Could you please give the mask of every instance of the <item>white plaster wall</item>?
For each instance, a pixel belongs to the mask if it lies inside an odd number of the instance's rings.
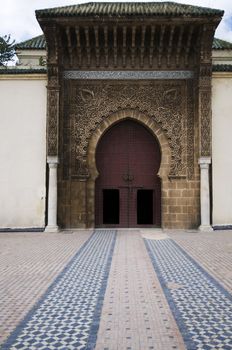
[[[10,78],[5,80],[0,75],[0,228],[33,228],[44,227],[45,207],[45,196],[46,192],[45,187],[46,151],[46,78],[35,80],[28,79],[22,80]]]
[[[212,60],[213,64],[232,64],[232,50],[213,50],[212,53]]]
[[[215,73],[213,77],[212,86],[212,149],[213,191],[213,225],[232,225],[232,76],[226,73],[217,74]]]
[[[19,68],[25,67],[30,68],[38,67],[42,68],[45,66],[40,66],[40,58],[41,56],[46,63],[46,50],[20,50],[22,51],[17,51],[17,56],[19,60],[18,64],[19,66]]]

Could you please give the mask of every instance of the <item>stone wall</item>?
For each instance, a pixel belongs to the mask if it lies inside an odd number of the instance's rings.
[[[194,98],[194,86],[192,80],[186,80],[126,81],[103,81],[67,80],[63,82],[62,97],[63,101],[60,125],[60,162],[58,192],[58,224],[64,227],[94,227],[94,202],[95,180],[97,176],[97,171],[95,163],[95,149],[100,138],[109,127],[118,121],[128,118],[138,121],[148,128],[156,137],[160,143],[162,158],[159,174],[161,178],[162,188],[161,210],[162,214],[162,228],[191,228],[199,226],[199,171],[197,161],[198,150],[197,131],[197,119],[195,115]]]

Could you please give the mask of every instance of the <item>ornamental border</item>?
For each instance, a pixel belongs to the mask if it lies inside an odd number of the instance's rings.
[[[82,79],[89,80],[87,79],[100,80],[104,79],[109,80],[118,80],[122,79],[131,80],[144,80],[149,79],[153,80],[164,79],[194,79],[194,72],[190,70],[182,71],[124,71],[88,71],[68,70],[63,71],[63,78],[66,80],[78,79]]]

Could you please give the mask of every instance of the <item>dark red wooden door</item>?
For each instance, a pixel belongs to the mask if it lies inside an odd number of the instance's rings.
[[[160,180],[157,175],[159,169],[161,157],[159,146],[154,136],[144,127],[138,123],[131,120],[126,120],[119,123],[109,129],[103,136],[99,142],[96,152],[96,162],[99,175],[96,181],[95,201],[96,215],[95,220],[97,226],[134,227],[143,226],[160,226],[161,222],[161,197]]]

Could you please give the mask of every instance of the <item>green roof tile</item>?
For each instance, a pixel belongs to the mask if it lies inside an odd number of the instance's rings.
[[[228,64],[216,64],[218,65],[213,65],[213,72],[232,72],[232,65]]]
[[[177,3],[173,2],[132,2],[121,2],[116,3],[108,2],[90,2],[90,3],[45,9],[37,10],[35,15],[40,18],[45,17],[75,17],[92,16],[96,17],[101,16],[116,16],[114,17],[143,15],[148,16],[205,16],[216,15],[223,16],[224,11],[216,9],[182,4]]]
[[[8,74],[6,75],[15,74],[45,74],[47,73],[47,69],[45,67],[43,68],[34,69],[32,68],[23,68],[25,69],[19,68],[6,68],[0,69],[0,75],[3,75]]]
[[[44,35],[40,35],[40,36],[35,37],[29,40],[27,40],[23,42],[16,44],[16,49],[39,49],[43,50],[46,49],[46,43]]]
[[[213,43],[213,49],[215,50],[219,50],[232,49],[232,43],[231,43],[227,41],[216,38],[214,38]]]

